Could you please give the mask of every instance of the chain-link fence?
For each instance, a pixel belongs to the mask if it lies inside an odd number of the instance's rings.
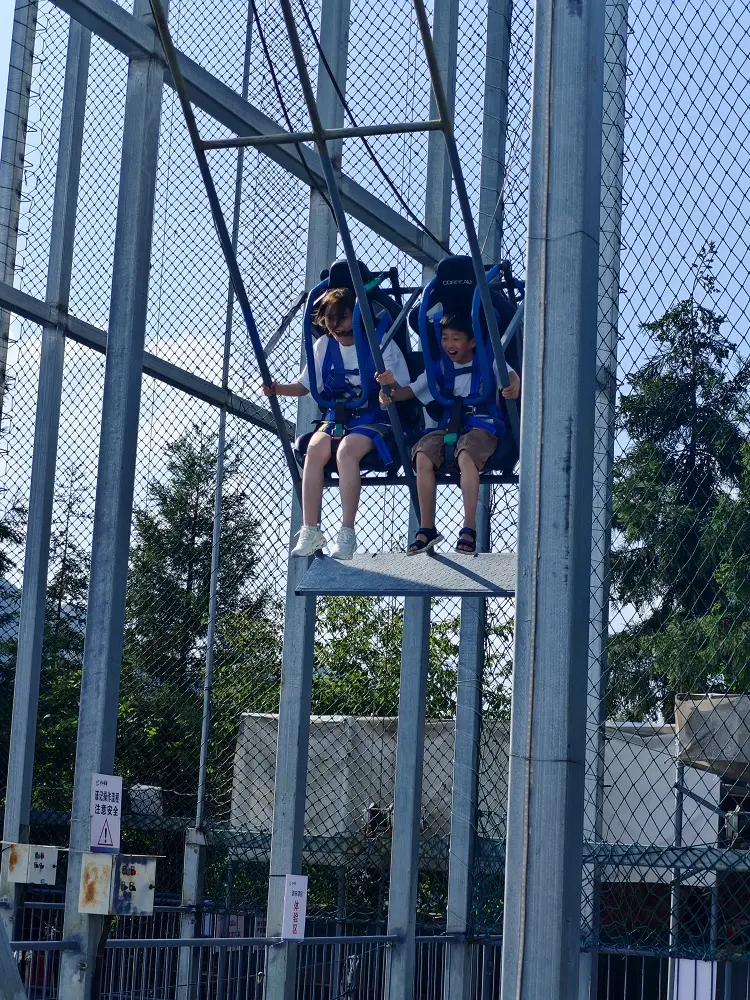
[[[747,773],[744,581],[748,412],[748,266],[747,113],[748,12],[745,4],[691,2],[630,5],[628,17],[625,154],[616,413],[611,524],[604,523],[600,543],[611,530],[612,552],[594,548],[592,601],[611,594],[604,684],[590,696],[587,874],[584,884],[585,935],[593,946],[701,959],[744,958],[750,914],[744,825]],[[599,481],[608,480],[606,427],[596,443]],[[616,143],[609,144],[604,159],[617,157]],[[668,975],[675,983],[680,963],[672,963]],[[618,221],[610,215],[602,224],[611,231]],[[613,318],[600,313],[600,330]]]

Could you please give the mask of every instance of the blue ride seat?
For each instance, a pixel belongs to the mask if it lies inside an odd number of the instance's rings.
[[[431,392],[441,395],[440,375],[443,358],[439,323],[443,315],[453,313],[471,316],[476,347],[475,361],[479,368],[483,387],[496,384],[492,369],[494,356],[471,259],[467,256],[452,256],[443,259],[437,266],[435,278],[426,287],[419,305],[410,312],[409,323],[419,334],[424,354],[424,364]],[[487,268],[487,277],[498,327],[501,337],[512,320],[524,291],[523,283],[513,278],[509,263],[503,262]],[[511,476],[518,462],[518,447],[511,432],[505,400],[499,393],[495,405],[505,420],[507,431],[499,439],[497,448],[485,465],[482,476],[496,473]],[[506,363],[521,375],[522,367],[522,340],[520,330],[511,340],[504,350]],[[437,421],[443,416],[450,397],[445,395],[443,403],[432,401],[426,408],[430,416]],[[484,388],[476,395],[466,397],[466,406],[485,405],[490,401],[488,392]],[[444,465],[437,471],[442,475],[457,476],[457,468]]]
[[[357,261],[381,340],[386,336],[388,342],[393,341],[402,351],[412,379],[422,370],[418,353],[413,351],[406,319],[401,320],[396,330],[390,329],[403,307],[396,268],[386,272],[372,273],[364,263]],[[328,288],[347,288],[356,295],[348,264],[345,260],[333,262],[329,271],[322,274],[320,283],[311,291],[307,301],[303,323],[305,347],[312,394],[324,414],[336,400],[327,399],[321,387],[315,386],[314,340],[325,333],[313,325],[312,318],[318,298]],[[423,433],[424,423],[421,405],[415,400],[396,404],[409,448]],[[394,446],[392,453],[392,461],[386,464],[376,449],[364,456],[360,466],[362,472],[396,473],[402,467],[400,457]],[[358,356],[361,350],[369,350],[360,310],[355,306],[353,325]],[[313,429],[303,434],[295,441],[294,452],[298,465],[302,468],[308,445],[321,420]],[[333,456],[325,468],[326,484],[330,485],[338,476],[335,459],[336,441],[333,441]],[[387,279],[390,283],[390,295],[381,285]],[[383,410],[383,422],[388,423],[388,414]]]

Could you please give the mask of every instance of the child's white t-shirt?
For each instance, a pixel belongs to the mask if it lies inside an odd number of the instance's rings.
[[[462,365],[452,362],[456,371],[454,387],[454,396],[466,397],[471,393],[472,369],[473,361]],[[415,396],[422,404],[426,405],[434,400],[430,390],[427,375],[424,371],[409,385]],[[493,368],[498,387],[500,386],[499,373],[496,361],[493,361]],[[509,375],[515,371],[508,366]],[[462,374],[457,374],[463,370],[466,371]]]
[[[383,351],[383,357],[386,369],[392,370],[397,382],[401,385],[408,385],[410,377],[407,364],[403,354],[398,346],[392,340]],[[320,390],[322,387],[322,368],[329,339],[327,335],[322,335],[316,341],[313,348],[316,370],[316,384]],[[359,364],[355,345],[346,346],[339,344],[344,369],[353,370],[358,369]],[[309,390],[310,384],[308,367],[306,364],[297,380]],[[345,376],[352,387],[359,387],[361,383],[361,377],[357,374]]]

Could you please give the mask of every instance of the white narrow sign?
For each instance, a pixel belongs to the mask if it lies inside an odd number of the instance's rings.
[[[304,938],[308,885],[308,876],[296,875],[286,875],[284,897],[281,936],[282,940],[292,940]]]
[[[91,829],[90,843],[92,852],[117,854],[120,850],[121,834],[122,790],[122,777],[116,776],[93,774],[92,778],[90,807]]]

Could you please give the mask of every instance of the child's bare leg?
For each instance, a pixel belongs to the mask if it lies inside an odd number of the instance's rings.
[[[478,502],[479,484],[479,472],[474,461],[465,449],[458,453],[457,462],[460,472],[460,483],[462,492],[464,508],[464,525],[472,529],[476,529],[476,515]]]
[[[416,473],[417,489],[420,511],[420,526],[426,528],[434,528],[435,524],[436,494],[436,484],[435,467],[429,456],[422,452],[416,452]]]
[[[342,509],[342,523],[344,527],[354,528],[355,521],[360,497],[361,486],[360,463],[363,457],[374,449],[374,442],[365,435],[358,433],[350,433],[340,442],[337,452],[337,462]]]
[[[303,524],[307,526],[318,526],[320,519],[325,467],[331,456],[331,438],[322,432],[316,431],[310,440],[305,457],[302,480],[302,492]]]

